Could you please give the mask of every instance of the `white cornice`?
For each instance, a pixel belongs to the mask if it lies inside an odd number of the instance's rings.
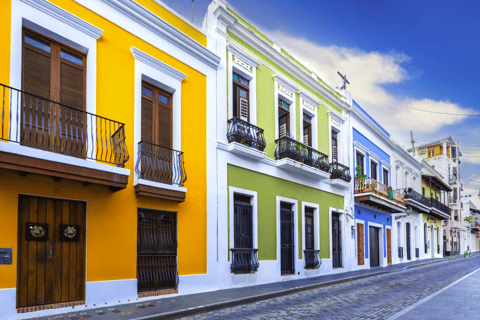
[[[235,56],[236,56],[242,60],[243,60],[252,66],[252,67],[257,68],[260,64],[259,62],[252,58],[246,53],[231,43],[228,43],[227,46],[228,50]]]
[[[66,24],[96,39],[100,38],[104,32],[104,31],[89,23],[83,20],[63,9],[55,5],[48,1],[44,0],[20,0],[23,2]]]
[[[300,90],[298,86],[287,80],[282,76],[277,74],[274,74],[273,77],[276,82],[291,91],[295,94]]]
[[[356,108],[352,108],[352,113],[356,116],[362,121],[370,128],[376,133],[378,134],[380,138],[384,140],[390,147],[395,148],[395,144],[382,130],[378,128],[376,124],[374,123],[359,110]]]
[[[326,112],[330,115],[331,119],[332,119],[342,124],[345,122],[345,119],[337,112],[333,110],[330,110]]]
[[[382,163],[382,167],[387,169],[390,170],[391,168],[390,164],[384,160],[382,160],[381,163]]]
[[[381,158],[373,152],[371,151],[369,151],[369,157],[377,162],[377,163],[380,162]]]
[[[198,59],[214,69],[218,68],[221,58],[216,55],[205,47],[169,24],[139,4],[134,1],[128,0],[100,0],[115,9],[121,12],[125,15],[148,29],[154,33],[170,42]]]
[[[299,92],[300,98],[304,100],[308,103],[316,107],[318,107],[321,103],[320,99],[319,99],[311,94],[305,90],[300,90]]]
[[[357,141],[354,141],[355,148],[364,153],[367,153],[368,152],[368,148],[367,148]]]
[[[352,107],[343,99],[338,97],[327,88],[312,78],[311,73],[307,73],[263,40],[257,35],[251,31],[241,23],[230,13],[223,7],[219,6],[214,13],[219,20],[228,27],[231,32],[246,42],[261,53],[270,59],[286,71],[314,90],[319,92],[322,96],[326,98],[339,109],[349,111]]]
[[[132,46],[130,50],[136,60],[138,60],[176,79],[180,82],[184,80],[187,75],[181,72],[159,60],[136,48]]]

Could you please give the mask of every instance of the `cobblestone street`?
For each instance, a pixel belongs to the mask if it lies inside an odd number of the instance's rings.
[[[410,306],[422,299],[436,292],[480,267],[480,255],[471,258],[453,261],[437,265],[425,266],[385,275],[381,275],[369,278],[303,292],[273,299],[202,314],[183,319],[315,319],[385,319]]]

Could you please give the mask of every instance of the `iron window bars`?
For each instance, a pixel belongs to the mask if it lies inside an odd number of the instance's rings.
[[[231,255],[232,259],[231,266],[231,272],[235,274],[250,273],[255,273],[258,269],[259,265],[258,258],[258,249],[231,248]]]
[[[297,161],[326,172],[329,172],[330,166],[328,162],[328,157],[327,155],[304,144],[299,142],[291,137],[286,136],[276,140],[276,147],[275,154],[276,160],[287,158]]]
[[[236,142],[256,149],[260,151],[264,150],[266,146],[264,135],[264,130],[236,117],[228,120],[228,125],[227,138],[229,143]]]
[[[331,173],[330,179],[340,179],[347,182],[350,182],[352,178],[350,174],[350,170],[349,167],[344,165],[337,162],[333,162],[329,164],[329,169],[330,175]]]
[[[142,140],[138,145],[138,158],[135,169],[140,179],[143,179],[168,184],[174,184],[182,186],[187,179],[186,170],[185,172],[183,152],[150,143]]]
[[[37,95],[0,84],[3,95],[1,110],[0,140],[15,142],[30,147],[74,157],[93,160],[123,167],[128,160],[129,156],[125,140],[125,124],[62,104]]]
[[[316,269],[320,268],[321,263],[322,263],[320,258],[319,253],[320,250],[304,250],[305,262],[305,269]]]

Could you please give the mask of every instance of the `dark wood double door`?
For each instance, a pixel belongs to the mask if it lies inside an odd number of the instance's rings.
[[[379,260],[380,254],[379,233],[380,229],[375,227],[369,226],[369,247],[370,263],[370,267],[378,267],[380,264],[380,258]]]
[[[340,218],[338,213],[332,213],[332,267],[335,268],[341,268],[342,266],[342,248],[341,223]]]
[[[18,245],[17,296],[17,308],[85,300],[86,214],[86,206],[84,202],[19,195]]]
[[[178,284],[177,257],[177,214],[172,212],[138,209],[138,216],[137,245],[137,280],[138,292],[143,292],[167,289],[176,289]]]
[[[281,239],[281,274],[284,275],[294,274],[295,272],[294,254],[295,250],[294,241],[295,232],[294,227],[294,212],[292,209],[292,205],[287,203],[281,203],[280,218],[280,224],[281,229],[280,233]]]

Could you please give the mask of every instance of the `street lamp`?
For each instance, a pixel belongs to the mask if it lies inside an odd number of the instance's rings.
[[[413,211],[412,208],[410,206],[407,206],[405,210],[405,211],[408,217],[412,212]]]

